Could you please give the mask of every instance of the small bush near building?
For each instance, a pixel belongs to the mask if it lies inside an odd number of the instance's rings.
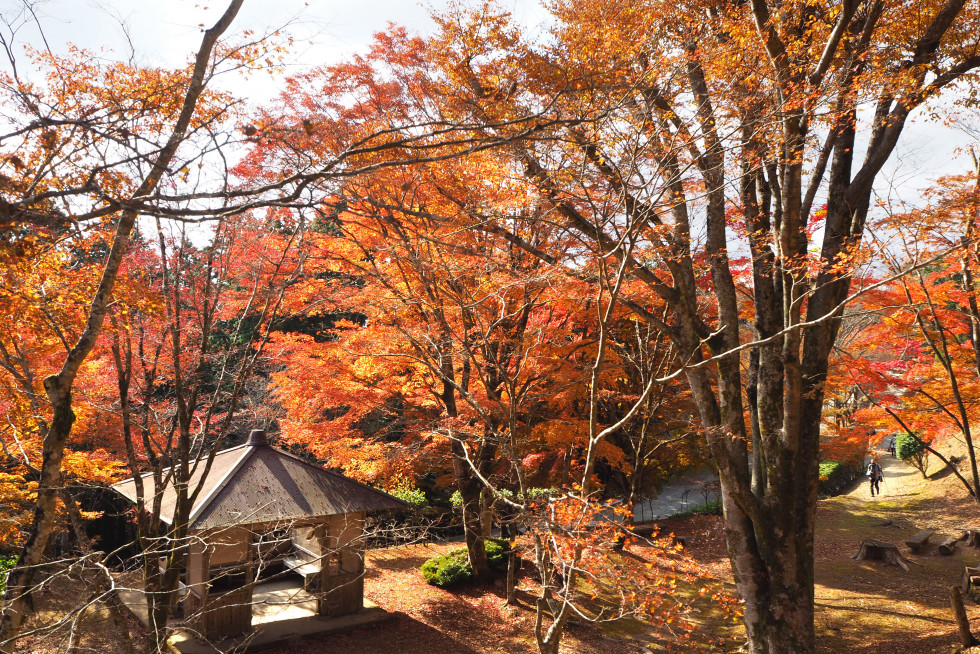
[[[427,506],[428,502],[424,491],[413,487],[399,487],[386,490],[387,493],[407,503],[413,508],[419,509]]]
[[[423,563],[420,569],[423,577],[427,583],[443,588],[461,583],[470,580],[473,575],[466,547],[455,549],[444,555],[433,557]],[[506,568],[507,551],[505,545],[495,540],[486,540],[485,544],[488,560],[491,567],[497,570],[502,570]]]

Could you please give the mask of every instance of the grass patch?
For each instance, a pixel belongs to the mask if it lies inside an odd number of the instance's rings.
[[[705,504],[699,505],[671,515],[668,518],[683,518],[701,515],[722,515],[722,504],[720,499],[710,501]]]

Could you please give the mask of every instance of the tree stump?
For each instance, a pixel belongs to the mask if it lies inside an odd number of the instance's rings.
[[[964,534],[962,538],[965,542],[965,547],[980,547],[980,531],[970,529],[964,532]]]
[[[965,567],[961,580],[960,586],[963,592],[972,598],[976,593],[978,582],[977,580],[980,580],[980,568],[976,567]]]
[[[951,555],[956,549],[956,544],[959,540],[959,537],[948,537],[939,544],[938,548],[938,552],[942,555]]]
[[[875,540],[876,539],[867,539],[862,542],[858,553],[851,558],[858,560],[881,560],[887,563],[901,567],[904,571],[909,572],[908,562],[910,561],[903,556],[896,545]]]

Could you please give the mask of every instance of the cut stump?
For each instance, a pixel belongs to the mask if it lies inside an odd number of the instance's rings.
[[[872,539],[867,539],[862,542],[858,553],[851,558],[858,560],[881,560],[893,565],[897,565],[907,572],[909,571],[908,565],[909,561],[901,553],[896,545]]]
[[[976,567],[965,567],[961,579],[960,587],[965,594],[975,599],[978,582],[980,582],[980,568]]]
[[[965,540],[964,546],[968,547],[980,547],[980,531],[970,529],[964,532],[962,539]]]

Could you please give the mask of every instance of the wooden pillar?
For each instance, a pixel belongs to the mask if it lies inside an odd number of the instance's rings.
[[[364,513],[328,516],[319,533],[321,557],[320,582],[320,592],[318,596],[318,614],[326,616],[334,616],[345,615],[357,612],[363,607],[363,549]]]
[[[201,550],[200,576],[196,588],[202,589],[188,596],[197,594],[199,631],[210,640],[247,633],[251,628],[251,609],[254,574],[252,562],[251,531],[245,527],[234,526],[199,535],[204,544],[192,543],[192,548]]]
[[[187,588],[187,593],[184,604],[184,615],[189,617],[199,611],[206,601],[208,592],[210,550],[200,534],[191,534],[190,539],[185,576]]]

